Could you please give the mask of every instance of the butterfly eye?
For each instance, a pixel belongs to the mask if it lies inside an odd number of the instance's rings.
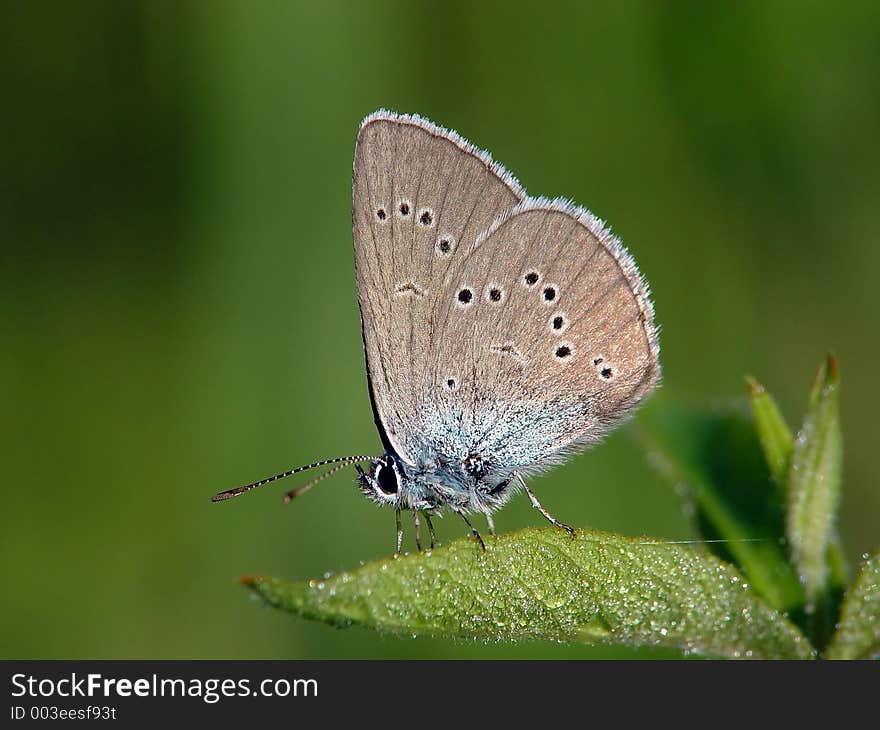
[[[375,478],[380,490],[387,495],[396,494],[398,490],[398,483],[396,473],[392,466],[381,465],[378,470]]]

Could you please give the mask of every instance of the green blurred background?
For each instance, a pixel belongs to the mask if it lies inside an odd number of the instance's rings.
[[[335,630],[263,609],[235,581],[244,572],[305,579],[391,552],[394,516],[367,503],[348,476],[338,476],[290,507],[280,505],[281,487],[215,506],[210,494],[310,460],[379,449],[365,384],[350,231],[350,176],[355,135],[361,118],[378,107],[423,114],[491,150],[533,194],[568,195],[608,220],[627,243],[652,285],[662,333],[663,397],[705,404],[741,395],[746,372],[766,382],[793,423],[801,417],[813,371],[830,348],[841,358],[846,465],[841,531],[850,557],[877,545],[880,505],[875,464],[878,387],[877,272],[880,265],[880,7],[876,3],[750,2],[737,3],[207,2],[4,2],[0,21],[0,210],[2,309],[3,504],[0,537],[4,586],[0,603],[0,657],[9,658],[607,657],[667,654],[535,644],[499,646]],[[533,484],[546,506],[575,525],[674,538],[691,535],[673,493],[652,473],[631,434],[626,431]],[[503,531],[542,521],[521,498],[495,518]],[[456,520],[440,521],[441,540],[465,534]]]

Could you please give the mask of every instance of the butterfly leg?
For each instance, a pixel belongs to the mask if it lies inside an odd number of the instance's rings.
[[[496,536],[494,521],[490,513],[486,513],[485,517],[486,517],[487,524],[489,533],[494,537]]]
[[[414,507],[411,511],[414,528],[414,533],[416,546],[418,551],[421,551],[421,525],[419,517],[418,512]]]
[[[516,478],[527,494],[533,507],[537,509],[545,518],[555,526],[564,530],[574,537],[576,533],[572,527],[559,521],[544,508],[519,474],[515,474]]]
[[[460,516],[465,523],[469,529],[472,535],[479,543],[483,551],[485,551],[486,547],[484,542],[481,536],[468,519],[466,515],[462,512],[457,510],[453,510]]]
[[[398,507],[395,512],[397,535],[396,548],[396,554],[400,554],[402,550],[403,536],[403,531],[400,514],[400,510]]]
[[[429,529],[430,535],[430,549],[434,549],[436,542],[436,537],[434,528],[429,514],[425,511],[424,516]]]

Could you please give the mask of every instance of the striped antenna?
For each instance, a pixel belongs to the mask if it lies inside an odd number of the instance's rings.
[[[348,466],[351,462],[346,461],[342,463],[337,464],[327,471],[303,485],[286,493],[283,499],[284,503],[289,504],[295,498],[305,493],[320,482]]]
[[[339,457],[316,462],[308,465],[298,467],[256,482],[215,494],[212,498],[212,502],[218,502],[230,499],[253,489],[300,472],[331,464],[339,464],[335,467],[317,479],[301,488],[288,493],[284,501],[289,502],[292,498],[305,491],[319,481],[351,463],[372,460],[379,457],[358,455],[354,456]]]

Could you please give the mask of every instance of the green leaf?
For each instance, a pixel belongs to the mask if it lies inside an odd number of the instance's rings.
[[[756,426],[758,437],[773,479],[781,489],[785,489],[794,440],[792,433],[773,398],[759,382],[748,376],[747,381],[749,400]]]
[[[772,476],[779,488],[782,498],[788,501],[788,478],[794,444],[794,438],[790,429],[773,398],[760,382],[751,377],[747,377],[748,395],[759,439],[764,455]],[[831,601],[842,596],[843,589],[848,579],[848,568],[839,536],[835,533],[831,537],[826,558],[830,569],[829,582],[827,589]],[[810,404],[817,402],[821,388],[821,382],[818,376],[811,389]]]
[[[758,598],[735,569],[707,553],[684,546],[581,529],[575,538],[554,529],[530,529],[489,540],[485,553],[470,539],[462,539],[433,551],[377,561],[324,580],[296,584],[268,577],[248,578],[243,581],[270,605],[299,615],[337,625],[360,625],[393,632],[449,636],[498,641],[540,639],[551,641],[677,647],[688,653],[731,658],[811,658],[814,652],[808,641],[789,621]]]
[[[826,588],[829,572],[828,550],[834,538],[834,525],[840,497],[842,460],[842,437],[840,428],[838,402],[839,378],[836,360],[829,355],[827,363],[820,368],[810,399],[810,406],[802,427],[795,440],[788,479],[788,506],[786,527],[794,564],[805,587],[807,613],[813,613]]]
[[[707,547],[722,559],[735,563],[746,575],[756,591],[774,608],[784,611],[797,611],[803,603],[803,590],[789,561],[788,551],[782,543],[785,533],[785,517],[779,490],[773,486],[771,476],[764,459],[753,421],[744,407],[722,406],[710,412],[666,403],[658,403],[656,399],[643,410],[636,428],[647,448],[652,462],[685,502],[686,511],[692,518],[696,530],[701,537],[713,541]]]
[[[880,659],[880,551],[867,559],[861,572],[845,597],[837,630],[827,651],[827,659]]]

